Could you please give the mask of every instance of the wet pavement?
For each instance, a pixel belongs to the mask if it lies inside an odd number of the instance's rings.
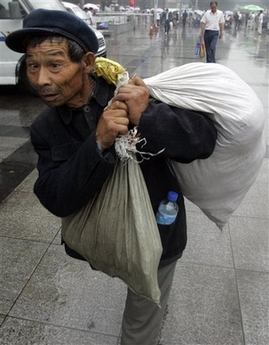
[[[60,244],[60,221],[41,206],[32,192],[32,187],[37,175],[35,168],[36,156],[29,142],[29,126],[38,112],[44,105],[39,99],[19,92],[11,87],[0,87],[0,251],[1,255],[0,304],[0,345],[46,344],[57,345],[100,345],[119,344],[121,321],[126,291],[124,284],[117,279],[112,279],[99,272],[92,271],[86,263],[69,258]],[[165,345],[264,345],[269,343],[268,316],[269,293],[268,236],[268,62],[268,48],[269,36],[264,33],[260,37],[255,31],[243,29],[239,32],[226,31],[223,39],[217,43],[217,62],[231,68],[254,89],[263,104],[266,117],[266,130],[267,153],[256,181],[222,232],[194,205],[187,201],[189,240],[184,256],[178,263],[173,287],[163,326],[160,344]],[[142,77],[148,77],[180,65],[201,60],[193,57],[198,35],[198,28],[175,29],[167,36],[161,31],[149,36],[149,27],[141,22],[134,31],[116,36],[107,37],[108,57],[117,61],[126,67],[131,75],[136,74]]]

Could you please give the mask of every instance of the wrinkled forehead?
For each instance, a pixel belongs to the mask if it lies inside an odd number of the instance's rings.
[[[68,46],[66,42],[62,42],[60,43],[56,41],[50,40],[45,40],[41,42],[35,42],[35,43],[31,45],[27,45],[26,53],[25,54],[26,60],[29,58],[33,58],[37,59],[47,57],[51,58],[60,57],[64,59],[69,59],[69,51]]]

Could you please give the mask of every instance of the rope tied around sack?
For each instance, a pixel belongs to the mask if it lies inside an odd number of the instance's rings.
[[[115,143],[115,149],[118,156],[121,161],[126,162],[130,159],[134,160],[135,162],[140,163],[144,160],[148,160],[151,158],[146,156],[154,156],[158,155],[164,151],[166,149],[163,149],[156,153],[154,153],[139,151],[136,146],[137,144],[142,143],[142,144],[141,148],[145,146],[147,142],[145,138],[141,138],[139,133],[138,132],[138,128],[137,126],[132,129],[125,135],[120,135],[116,138]],[[141,156],[141,160],[137,160],[134,158],[136,153],[137,153]]]

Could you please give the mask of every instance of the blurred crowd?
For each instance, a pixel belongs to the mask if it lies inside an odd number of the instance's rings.
[[[260,34],[265,30],[269,34],[268,11],[266,10],[264,11],[253,12],[233,11],[224,11],[225,23],[225,28],[234,28],[235,30],[239,30],[244,27],[256,31]],[[205,11],[187,9],[180,11],[176,9],[168,9],[169,17],[169,22],[171,27],[200,27],[200,21]],[[123,12],[143,13],[152,14],[151,20],[153,24],[157,24],[157,26],[164,25],[165,21],[166,10],[159,8],[156,9],[152,8],[141,9],[138,7],[133,8],[128,6],[123,7],[113,3],[109,8],[105,8],[104,12],[116,11]],[[90,8],[86,5],[84,5],[84,10],[91,19],[98,11],[103,12],[102,8],[94,8]]]
[[[236,11],[234,12],[230,11],[226,11],[225,13],[224,11],[225,21],[225,27],[228,28],[232,28],[232,27],[237,30],[239,30],[242,28],[248,28],[248,29],[257,31],[260,35],[265,30],[268,34],[269,29],[268,16],[268,11],[250,12],[244,12]]]

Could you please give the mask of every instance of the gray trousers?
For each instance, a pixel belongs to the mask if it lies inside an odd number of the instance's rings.
[[[160,332],[163,318],[167,303],[173,280],[176,263],[176,261],[158,270],[158,280],[161,293],[161,308],[156,304],[135,294],[129,289],[128,290],[124,314],[123,313],[121,345],[157,345],[159,340]]]

